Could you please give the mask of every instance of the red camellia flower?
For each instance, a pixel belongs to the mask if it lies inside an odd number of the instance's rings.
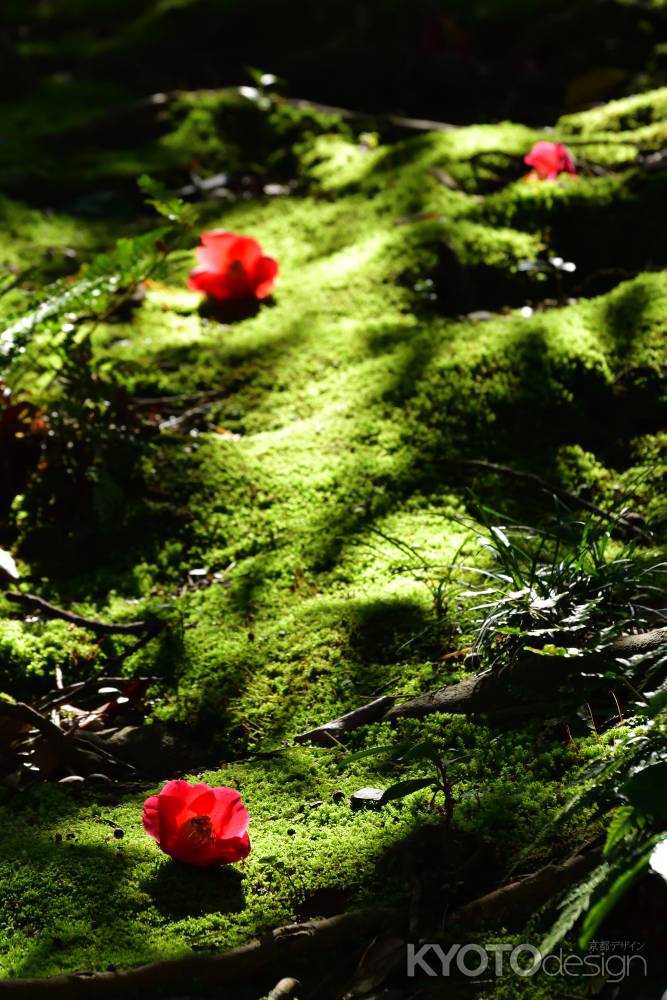
[[[560,143],[553,143],[545,141],[541,141],[534,144],[531,150],[524,158],[524,162],[533,168],[540,177],[547,179],[555,179],[561,173],[577,174],[574,161],[567,147]]]
[[[190,274],[188,285],[191,289],[203,292],[212,298],[223,301],[253,298],[264,299],[269,295],[275,283],[279,268],[275,260],[263,254],[259,244],[255,239],[220,230],[201,233],[201,245],[196,250],[198,265]]]
[[[248,833],[249,815],[237,790],[227,787],[212,788],[205,784],[191,784],[183,780],[172,780],[165,785],[158,795],[149,797],[144,803],[143,827],[163,851],[178,861],[199,866],[220,865],[240,861],[248,855],[250,848]]]

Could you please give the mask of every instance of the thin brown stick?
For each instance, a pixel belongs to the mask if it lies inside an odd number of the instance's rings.
[[[302,110],[312,109],[321,113],[334,115],[346,120],[353,120],[370,123],[385,124],[409,131],[426,132],[447,132],[456,130],[460,127],[451,123],[414,118],[391,114],[363,112],[325,104],[303,99],[279,97],[275,99],[280,103]]]
[[[563,488],[548,482],[535,473],[515,469],[499,464],[479,459],[447,459],[446,463],[464,466],[474,467],[508,476],[536,484],[541,489],[572,505],[576,509],[584,509],[620,527],[625,531],[640,538],[645,541],[652,542],[651,535],[629,521],[621,515],[614,515],[593,503]]]
[[[71,754],[72,746],[71,741],[61,729],[48,719],[44,717],[28,705],[23,703],[12,703],[0,701],[0,719],[4,718],[16,722],[24,723],[37,730],[50,745],[60,753]]]
[[[135,635],[143,633],[148,629],[158,629],[158,622],[138,621],[126,623],[107,623],[85,617],[58,607],[35,595],[27,594],[15,591],[4,591],[4,597],[11,602],[20,605],[28,610],[36,611],[48,618],[64,620],[81,628],[89,630],[101,635],[122,634]]]
[[[87,696],[91,694],[97,694],[100,688],[107,687],[116,687],[121,690],[132,680],[149,680],[154,683],[158,678],[152,677],[134,677],[100,676],[94,675],[86,680],[68,685],[59,690],[50,693],[36,703],[37,710],[44,712],[64,704],[78,701],[83,696]]]

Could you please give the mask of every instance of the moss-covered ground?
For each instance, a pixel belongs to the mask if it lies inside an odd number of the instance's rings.
[[[455,600],[436,610],[432,590],[456,560],[481,565],[484,557],[469,523],[479,502],[535,524],[549,515],[549,504],[530,486],[454,462],[475,458],[515,465],[613,508],[621,496],[664,539],[666,265],[664,234],[667,175],[641,159],[664,146],[666,92],[660,90],[560,120],[554,130],[583,164],[578,176],[551,182],[525,180],[521,157],[541,133],[509,123],[394,138],[361,136],[354,126],[279,104],[267,113],[228,95],[183,95],[140,146],[95,150],[95,140],[74,139],[71,158],[30,158],[48,124],[0,152],[0,174],[22,192],[0,202],[0,262],[18,269],[45,268],[49,278],[72,272],[94,252],[150,224],[131,181],[145,170],[173,183],[192,160],[208,174],[228,167],[298,180],[290,194],[210,199],[197,203],[197,225],[253,235],[281,265],[276,294],[253,315],[224,323],[185,288],[191,256],[164,282],[152,282],[133,312],[98,327],[93,346],[133,398],[214,393],[202,414],[133,448],[130,475],[93,461],[86,496],[74,515],[53,517],[37,470],[3,514],[3,543],[13,548],[32,591],[100,618],[134,619],[150,608],[169,609],[170,630],[124,660],[123,672],[158,676],[150,691],[152,719],[185,724],[218,763],[197,778],[239,788],[250,812],[253,850],[245,863],[210,873],[177,866],[142,833],[141,804],[160,783],[116,796],[46,784],[3,797],[0,807],[0,971],[3,977],[44,976],[64,971],[131,966],[158,958],[238,945],[271,927],[357,905],[405,900],[406,876],[394,853],[404,838],[437,819],[423,791],[378,811],[351,811],[347,797],[358,788],[423,774],[423,763],[400,769],[370,756],[346,767],[342,751],[290,745],[294,735],[356,707],[378,691],[411,696],[463,677],[462,660],[441,658],[468,645],[473,635]],[[354,749],[427,736],[458,755],[455,821],[462,832],[492,838],[500,871],[564,858],[585,835],[573,821],[547,842],[539,835],[564,798],[567,778],[584,760],[606,754],[615,734],[567,736],[538,722],[498,729],[482,721],[436,716],[363,728],[346,743]],[[67,682],[83,679],[123,649],[61,622],[41,623],[18,617],[6,603],[0,623],[0,689],[13,698],[52,688],[56,665]],[[551,995],[549,985],[513,981],[511,995]],[[574,262],[576,272],[525,267],[548,257]],[[188,571],[205,567],[212,583],[198,589]],[[56,190],[62,196],[51,212],[43,206]],[[83,183],[77,202],[70,178]],[[26,174],[40,196],[30,200]]]

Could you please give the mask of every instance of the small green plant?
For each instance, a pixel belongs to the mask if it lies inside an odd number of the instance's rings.
[[[389,786],[384,792],[380,801],[380,806],[401,798],[428,787],[432,792],[429,808],[435,809],[438,796],[442,796],[442,806],[438,807],[444,814],[447,827],[451,825],[454,813],[455,801],[453,789],[456,779],[451,770],[461,757],[448,757],[432,740],[428,739],[417,743],[407,740],[393,744],[376,746],[347,754],[343,760],[343,765],[348,766],[359,760],[374,756],[384,756],[387,762],[400,769],[406,769],[417,763],[430,763],[429,773],[401,780]]]
[[[38,420],[41,428],[33,469],[24,490],[32,512],[31,522],[39,524],[95,521],[98,528],[112,530],[126,504],[126,495],[141,492],[138,444],[154,431],[129,400],[113,361],[94,352],[93,337],[100,325],[125,317],[135,307],[147,279],[166,280],[180,260],[184,249],[191,241],[192,210],[168,193],[160,184],[144,176],[139,183],[149,203],[167,220],[167,224],[134,237],[119,240],[115,248],[83,265],[77,275],[61,279],[38,292],[26,293],[0,335],[0,376],[7,400],[20,400]]]
[[[583,520],[559,515],[552,527],[538,528],[509,522],[495,523],[493,510],[480,508],[482,527],[473,526],[481,547],[487,552],[490,564],[485,568],[460,566],[461,575],[482,577],[481,583],[460,587],[458,594],[471,627],[477,630],[473,651],[486,666],[509,666],[521,651],[527,650],[575,655],[598,650],[624,630],[634,630],[654,624],[657,616],[652,607],[664,592],[664,580],[667,564],[644,554],[636,537],[621,542],[613,537],[613,527],[591,516]]]

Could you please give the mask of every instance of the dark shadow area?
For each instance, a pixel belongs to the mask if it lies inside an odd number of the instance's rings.
[[[229,866],[198,868],[176,862],[171,862],[160,867],[156,875],[145,882],[142,887],[152,898],[159,911],[168,918],[179,919],[211,913],[239,913],[245,908],[242,874]]]
[[[72,72],[78,77],[96,76],[121,82],[139,94],[176,87],[209,87],[236,82],[245,66],[257,66],[290,80],[295,93],[374,112],[399,111],[424,117],[482,121],[510,116],[543,124],[562,101],[567,83],[595,66],[607,66],[613,51],[617,74],[604,81],[606,98],[618,95],[633,75],[642,70],[666,31],[661,10],[613,2],[513,3],[499,5],[431,0],[395,2],[388,11],[367,4],[330,0],[314,6],[303,0],[267,4],[257,0],[191,0],[179,4],[100,3],[84,17],[80,5],[63,3],[41,9],[35,5],[9,4],[2,39],[3,83],[15,93],[48,73]],[[594,85],[580,86],[580,101],[586,101]]]
[[[422,633],[434,625],[434,615],[428,615],[423,604],[406,598],[396,597],[350,603],[346,611],[346,623],[349,644],[355,655],[364,663],[383,665],[402,662],[403,654],[398,650],[407,641]],[[439,645],[431,639],[431,643],[420,644],[419,654],[424,657],[435,655]],[[365,675],[357,680],[368,684],[369,678]]]
[[[225,325],[239,322],[257,316],[263,304],[251,298],[241,300],[219,301],[211,299],[204,299],[199,309],[199,314],[206,319],[211,319]],[[267,301],[266,305],[271,305],[271,301]]]

